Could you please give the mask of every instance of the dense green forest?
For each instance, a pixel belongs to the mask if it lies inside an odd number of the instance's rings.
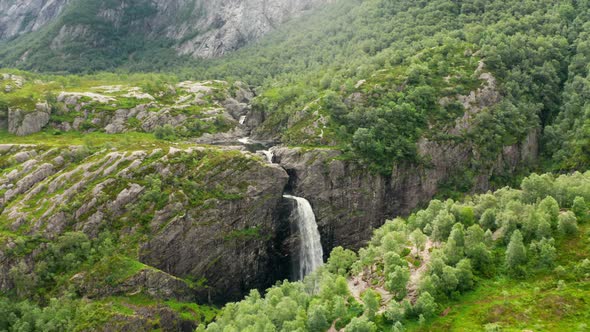
[[[471,196],[460,202],[432,200],[427,208],[404,218],[395,218],[377,230],[367,246],[356,253],[339,247],[333,250],[325,267],[299,282],[281,282],[266,291],[263,298],[255,289],[241,302],[226,305],[215,322],[200,331],[327,331],[331,326],[346,331],[415,331],[472,330],[498,331],[504,328],[525,328],[533,326],[541,330],[582,331],[588,328],[590,308],[584,299],[589,295],[588,280],[590,269],[588,231],[588,201],[590,197],[590,172],[559,176],[534,174],[523,180],[521,190],[504,188],[493,193]],[[567,305],[567,312],[554,311],[554,305]]]
[[[588,165],[586,154],[588,148],[584,86],[588,71],[586,63],[588,3],[584,1],[429,1],[341,0],[336,4],[322,8],[302,18],[286,24],[260,41],[221,59],[209,60],[190,60],[172,54],[141,56],[142,52],[153,52],[167,48],[121,41],[129,50],[113,47],[82,48],[72,44],[72,50],[120,53],[126,60],[105,66],[99,62],[118,58],[110,54],[87,54],[75,52],[80,60],[90,59],[94,62],[82,64],[40,53],[18,65],[24,69],[59,72],[92,72],[97,70],[174,72],[181,79],[211,79],[240,80],[259,88],[255,107],[268,112],[269,118],[261,130],[277,133],[283,142],[296,145],[335,145],[348,150],[386,172],[394,161],[417,161],[416,142],[421,136],[440,142],[464,143],[474,146],[479,156],[473,167],[491,162],[503,146],[519,142],[532,130],[540,130],[549,125],[544,143],[546,156],[555,156],[554,169],[567,169]],[[496,77],[503,102],[474,115],[470,131],[448,134],[448,129],[464,111],[457,101],[441,106],[441,98],[469,93],[482,85],[477,69],[479,60]],[[88,20],[93,7],[81,0],[80,5],[63,14],[62,20],[80,20],[88,24],[103,24]],[[305,128],[326,118],[328,122],[310,134]],[[124,26],[114,33],[105,28],[105,35],[128,36]],[[10,55],[4,54],[2,66],[17,64]],[[151,15],[149,9],[132,15]],[[5,53],[17,49],[9,44]],[[365,98],[350,98],[358,93]],[[109,42],[119,39],[100,38]]]

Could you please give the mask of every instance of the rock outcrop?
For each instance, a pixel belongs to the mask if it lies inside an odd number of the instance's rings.
[[[5,40],[17,37],[17,36],[38,30],[55,20],[64,9],[70,1],[68,0],[28,0],[24,1],[0,0],[0,40]]]
[[[40,103],[36,105],[34,112],[28,112],[21,109],[8,109],[8,119],[7,121],[8,131],[19,136],[26,136],[40,131],[49,123],[51,111],[50,106],[46,103]]]
[[[6,115],[0,113],[0,128],[6,128],[12,133],[22,136],[38,132],[45,128],[52,128],[62,131],[80,131],[84,132],[101,131],[112,134],[134,131],[145,132],[153,132],[162,127],[169,126],[180,136],[197,137],[205,133],[212,132],[229,135],[235,143],[237,137],[245,136],[256,123],[251,119],[246,123],[240,123],[240,119],[251,118],[250,102],[255,94],[244,84],[238,81],[232,84],[222,81],[212,81],[196,82],[187,81],[172,85],[167,85],[152,95],[138,87],[126,86],[97,86],[83,92],[75,91],[66,91],[56,92],[57,97],[51,101],[51,105],[47,102],[38,102],[34,108],[10,105]],[[34,83],[40,85],[47,84],[39,81]],[[15,85],[14,80],[4,80]]]
[[[441,184],[454,174],[455,170],[470,165],[473,151],[463,146],[454,148],[423,150],[423,157],[428,157],[431,162],[429,166],[404,164],[397,165],[390,176],[386,176],[369,172],[364,165],[358,162],[342,160],[340,151],[323,149],[310,149],[277,147],[272,149],[274,161],[282,166],[291,175],[287,190],[298,196],[304,197],[309,200],[315,213],[326,258],[334,247],[339,246],[355,249],[362,247],[371,236],[374,229],[382,225],[386,219],[408,214],[416,208],[432,199],[440,189]],[[495,163],[477,174],[472,190],[483,191],[490,189],[490,180],[493,175],[513,172],[519,167],[530,165],[536,161],[538,148],[538,132],[532,131],[527,138],[518,144],[505,147]]]
[[[79,293],[92,298],[141,293],[155,298],[222,302],[238,299],[251,289],[266,287],[288,274],[288,267],[281,260],[279,229],[284,227],[278,223],[283,191],[289,177],[280,166],[267,164],[258,156],[233,150],[225,151],[195,147],[186,149],[170,148],[165,151],[158,149],[146,151],[119,151],[103,150],[92,153],[81,147],[48,148],[44,146],[2,145],[0,149],[0,221],[3,228],[18,236],[42,238],[49,242],[57,241],[68,232],[82,232],[90,239],[97,239],[105,230],[115,236],[114,243],[137,255],[122,258],[117,255],[71,277]],[[24,257],[9,254],[17,244],[17,237],[1,235],[0,240],[0,290],[4,291],[15,287],[9,271],[16,266],[32,274],[34,267],[43,257],[43,245]]]

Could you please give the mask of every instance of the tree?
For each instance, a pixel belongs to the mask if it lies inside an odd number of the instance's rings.
[[[467,257],[471,260],[474,270],[484,275],[489,275],[491,271],[492,265],[491,253],[483,242],[481,242],[474,245],[470,245],[466,247],[467,253]]]
[[[526,251],[525,247],[523,243],[523,239],[522,235],[519,230],[515,230],[512,235],[506,252],[506,263],[507,269],[510,275],[515,276],[522,276],[526,273],[524,267],[527,261]]]
[[[465,252],[468,256],[472,248],[479,244],[484,243],[484,230],[478,225],[476,224],[471,226],[466,230],[464,238],[465,240]]]
[[[326,265],[328,270],[329,271],[335,274],[346,275],[349,271],[353,263],[358,259],[357,255],[354,251],[346,249],[340,246],[333,249]]]
[[[451,232],[449,236],[449,238],[450,238],[454,239],[457,245],[457,246],[464,247],[465,243],[464,234],[464,228],[463,224],[457,223],[455,224],[454,224]]]
[[[433,222],[433,227],[432,236],[435,241],[443,241],[447,239],[455,222],[455,217],[451,214],[445,209],[445,210],[440,211],[436,217]]]
[[[458,261],[464,257],[464,252],[463,247],[457,245],[457,244],[454,238],[449,237],[449,239],[446,243],[444,247],[444,252],[446,259],[447,264],[451,265],[455,265]]]
[[[577,221],[574,213],[568,210],[567,212],[560,214],[558,218],[558,229],[561,234],[566,236],[569,235],[575,235],[578,231]]]
[[[550,175],[544,175],[532,174],[521,182],[521,187],[523,191],[523,198],[525,202],[530,203],[534,203],[538,198],[543,197],[547,197],[551,192],[552,185],[553,179]]]
[[[333,319],[336,319],[344,317],[347,313],[347,309],[345,299],[342,297],[335,297],[333,301],[333,305],[332,316]]]
[[[579,221],[582,223],[586,221],[588,217],[588,206],[585,201],[586,200],[582,197],[578,196],[573,200],[572,210]]]
[[[539,240],[543,238],[546,238],[551,237],[552,233],[551,225],[547,219],[543,214],[539,218],[536,231],[535,234],[535,238]]]
[[[415,313],[421,315],[422,315],[426,318],[430,318],[435,316],[437,309],[437,305],[433,297],[427,292],[423,292],[419,297],[415,305]]]
[[[418,257],[420,252],[423,250],[427,241],[427,236],[424,234],[422,232],[419,228],[417,228],[409,235],[410,241],[414,244],[415,252],[415,256]]]
[[[557,228],[559,212],[559,206],[556,200],[552,196],[548,196],[541,201],[539,205],[539,211],[547,216],[549,222],[553,229]]]
[[[398,322],[404,319],[405,315],[405,311],[403,307],[399,302],[395,301],[390,301],[390,302],[385,313],[385,317],[389,320],[393,322]]]
[[[403,266],[397,266],[392,273],[387,276],[386,285],[387,289],[395,294],[396,299],[401,300],[406,294],[406,289],[410,276],[409,270],[407,266],[401,267]]]
[[[315,332],[322,332],[327,330],[330,325],[327,320],[327,312],[326,308],[322,305],[312,305],[308,310],[308,326],[310,331]]]
[[[495,230],[496,228],[496,218],[495,211],[492,209],[486,209],[480,218],[479,223],[482,228],[486,230],[490,229],[491,230]]]
[[[398,253],[392,252],[387,252],[383,255],[384,265],[384,271],[385,275],[389,275],[391,273],[398,267],[402,266],[402,267],[407,265],[407,262],[400,257]]]
[[[456,271],[453,267],[449,266],[444,266],[443,271],[440,281],[442,290],[449,296],[456,290],[459,282],[456,275]]]
[[[365,291],[362,297],[363,303],[364,303],[365,313],[366,317],[370,319],[371,321],[375,316],[375,315],[379,308],[379,296],[375,291],[370,288],[369,289]]]
[[[489,228],[484,234],[484,241],[485,245],[489,248],[493,247],[494,243],[493,234],[491,230]]]
[[[529,245],[530,251],[529,249],[530,254],[533,258],[531,259],[535,264],[537,268],[544,269],[549,269],[553,268],[557,256],[556,249],[554,245],[555,242],[553,238],[548,239],[544,238],[539,241],[534,241]]]
[[[457,263],[456,274],[458,281],[458,287],[460,291],[466,291],[472,289],[474,285],[472,269],[471,262],[469,259],[463,259]]]
[[[377,330],[377,326],[372,322],[368,320],[366,316],[360,316],[362,317],[357,317],[353,318],[350,322],[345,328],[345,332],[376,332]]]

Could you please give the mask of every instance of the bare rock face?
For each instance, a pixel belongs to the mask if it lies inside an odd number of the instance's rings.
[[[244,175],[251,180],[243,199],[232,201],[209,200],[205,204],[211,208],[207,210],[196,208],[172,220],[154,237],[141,248],[140,255],[142,262],[151,265],[178,276],[199,276],[207,287],[200,292],[199,297],[205,299],[209,298],[215,302],[237,299],[250,289],[273,283],[282,272],[277,268],[270,270],[267,268],[279,263],[274,261],[270,253],[278,251],[273,247],[278,227],[278,205],[282,198],[283,189],[287,181],[287,175],[280,167],[270,166],[266,169],[248,171]],[[234,171],[229,169],[217,175],[221,178],[231,177]]]
[[[17,1],[11,0],[0,0],[0,40],[4,40],[13,38],[22,34],[38,30],[54,20],[64,9],[70,1],[68,0],[21,0]]]
[[[208,1],[196,0],[192,14],[197,20],[192,19],[173,28],[168,28],[168,35],[179,41],[183,39],[193,31],[207,31],[178,44],[177,49],[179,54],[207,58],[216,57],[237,49],[259,38],[294,16],[296,16],[318,4],[328,2],[324,0],[254,0],[232,1]],[[199,19],[198,12],[205,13]],[[165,1],[166,6],[170,6],[169,1]]]
[[[19,109],[9,109],[8,114],[8,131],[19,136],[24,136],[38,132],[49,123],[50,115],[51,111],[49,106],[47,103],[37,104],[35,111],[29,112]]]
[[[48,242],[56,241],[67,232],[81,232],[90,239],[95,239],[106,230],[112,233],[116,244],[134,248],[131,256],[115,256],[98,268],[80,272],[71,279],[81,294],[93,298],[142,293],[157,299],[199,300],[201,304],[208,301],[223,302],[239,299],[249,290],[255,288],[263,289],[288,275],[288,266],[283,266],[280,250],[279,217],[283,191],[288,181],[288,174],[277,165],[271,165],[254,155],[237,151],[224,151],[196,147],[184,149],[177,148],[130,151],[103,150],[92,153],[76,147],[52,148],[33,145],[1,145],[0,161],[11,169],[0,170],[0,213],[4,227],[17,234],[45,238]],[[39,250],[22,257],[7,254],[15,244],[10,236],[0,238],[0,292],[15,287],[8,271],[15,266],[22,266],[23,271],[30,273],[37,262]],[[112,265],[124,275],[106,278]],[[192,288],[186,280],[194,281]]]
[[[117,3],[102,1],[97,7],[96,18],[117,29],[125,26],[129,34],[148,39],[166,37],[173,41],[178,54],[204,58],[218,57],[256,40],[279,25],[319,4],[330,2],[330,0],[223,0],[219,1],[197,0],[155,0],[151,1],[124,2]],[[10,39],[50,25],[59,15],[75,5],[71,0],[53,0],[49,1],[31,0],[18,1],[0,0],[0,40]],[[70,42],[85,41],[97,41],[102,42],[100,32],[90,24],[61,25],[57,30],[49,46],[54,50],[60,50]],[[146,11],[147,16],[133,14],[129,15],[129,11],[142,9]]]
[[[336,159],[342,154],[336,150],[315,150],[307,151],[300,149],[280,148],[272,148],[275,162],[281,165],[291,175],[287,191],[309,200],[313,208],[321,235],[325,256],[329,255],[331,249],[340,245],[348,248],[359,249],[369,237],[373,230],[382,224],[386,218],[391,216],[394,210],[390,204],[389,179],[366,171],[362,165]]]
[[[322,239],[322,244],[326,257],[336,245],[354,249],[362,248],[371,237],[374,229],[382,225],[386,219],[408,214],[421,204],[425,204],[434,197],[441,185],[453,172],[453,167],[460,165],[468,165],[472,157],[472,151],[466,147],[450,147],[439,146],[435,149],[425,151],[432,162],[430,166],[401,164],[395,166],[390,176],[370,173],[361,163],[339,159],[341,152],[336,150],[291,148],[279,147],[273,148],[274,161],[282,166],[291,175],[287,190],[310,201],[315,214]],[[532,131],[526,139],[517,144],[505,147],[495,163],[488,168],[481,170],[472,189],[476,191],[484,191],[489,189],[489,180],[496,173],[513,172],[520,166],[533,163],[537,159],[538,143],[538,132]]]

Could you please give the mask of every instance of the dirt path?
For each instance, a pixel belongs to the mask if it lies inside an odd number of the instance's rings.
[[[380,294],[381,298],[381,306],[378,311],[378,313],[382,313],[386,310],[389,303],[393,299],[393,294],[390,293],[382,287],[383,282],[380,282],[379,285],[371,286],[367,280],[372,278],[365,278],[365,272],[363,272],[358,275],[353,276],[347,280],[348,287],[355,300],[362,304],[363,302],[361,296],[369,287]],[[419,282],[423,274],[426,270],[431,257],[430,250],[436,246],[434,242],[428,239],[423,250],[418,254],[422,264],[418,267],[414,267],[413,265],[409,265],[410,271],[410,279],[407,286],[408,293],[407,297],[413,304],[416,301]],[[415,250],[413,250],[412,255],[415,255]]]
[[[410,268],[410,278],[407,287],[407,297],[413,304],[417,299],[417,295],[419,283],[422,276],[426,270],[431,258],[431,248],[435,247],[435,243],[429,238],[428,238],[424,248],[419,254],[421,265],[417,268],[411,265]],[[411,254],[415,254],[415,250],[414,252]]]

